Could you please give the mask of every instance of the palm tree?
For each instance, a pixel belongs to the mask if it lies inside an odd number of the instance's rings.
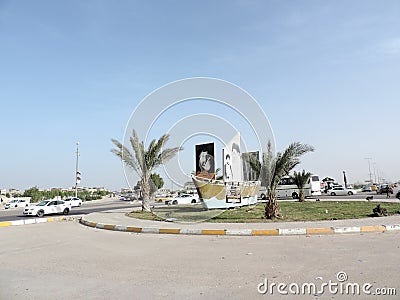
[[[112,153],[121,158],[123,162],[137,173],[141,179],[141,185],[143,197],[142,211],[151,211],[150,202],[153,195],[154,191],[151,187],[153,183],[150,178],[153,170],[173,157],[179,151],[184,148],[179,147],[163,149],[163,148],[169,139],[169,135],[167,134],[162,135],[158,140],[152,140],[147,149],[145,149],[144,142],[140,141],[135,130],[134,129],[130,138],[130,143],[133,150],[133,153],[126,147],[113,138],[112,141],[117,148],[111,150]]]
[[[311,173],[309,172],[305,172],[304,168],[303,171],[301,173],[299,172],[294,171],[294,175],[292,177],[299,190],[299,200],[300,202],[304,202],[305,200],[304,187],[307,183],[309,180],[311,176]]]
[[[276,200],[276,189],[282,177],[288,175],[290,171],[300,163],[300,157],[306,153],[314,151],[313,147],[306,144],[302,144],[298,142],[295,142],[289,145],[282,153],[278,152],[275,157],[273,154],[271,142],[269,141],[267,146],[267,153],[263,153],[262,158],[262,162],[257,161],[254,157],[250,157],[249,161],[251,166],[260,177],[262,185],[267,187],[268,201],[265,207],[265,218],[270,219],[280,217],[280,208]]]

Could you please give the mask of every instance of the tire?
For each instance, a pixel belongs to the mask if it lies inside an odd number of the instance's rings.
[[[336,196],[336,193],[335,192],[331,192],[330,196],[331,195],[332,196]]]
[[[193,198],[191,201],[192,204],[195,204],[196,202],[195,198],[194,200]]]
[[[39,210],[37,213],[38,218],[39,217],[43,217],[44,215],[44,211],[43,210]]]
[[[63,212],[63,215],[68,215],[69,211],[68,207],[67,209],[66,207]]]
[[[297,193],[295,191],[292,195],[293,200],[294,199],[298,199],[299,197]]]
[[[179,203],[177,202],[179,201],[175,200],[171,203],[175,205]]]
[[[349,195],[351,195],[349,196],[353,195],[353,192],[349,191],[348,194]]]
[[[260,196],[260,197],[262,200],[266,200],[266,196],[263,192]]]

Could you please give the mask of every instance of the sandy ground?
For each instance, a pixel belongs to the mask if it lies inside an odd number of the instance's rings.
[[[369,296],[368,299],[398,299],[400,291],[400,233],[374,233],[318,236],[252,237],[155,235],[106,231],[86,227],[74,222],[51,223],[0,228],[0,299],[227,299],[260,299],[264,298],[305,299],[349,299],[350,295],[330,294],[327,289],[324,294],[282,296],[275,290],[262,295],[258,291],[258,285],[267,279],[269,283],[300,284],[314,282],[317,286],[329,281],[338,283],[337,273],[346,272],[349,283],[371,283],[373,292],[378,287],[397,288],[397,296]],[[354,299],[366,299],[365,294],[350,297]]]

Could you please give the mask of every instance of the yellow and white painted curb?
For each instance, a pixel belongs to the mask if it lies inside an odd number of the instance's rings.
[[[63,221],[73,221],[78,220],[82,217],[80,216],[61,216],[57,217],[39,218],[30,218],[18,220],[0,222],[0,227],[18,226],[22,225],[26,225],[42,223],[50,222]]]
[[[80,223],[90,227],[101,229],[116,231],[140,233],[167,234],[196,235],[215,235],[238,236],[281,236],[304,235],[342,234],[347,233],[391,232],[396,232],[400,233],[400,225],[361,226],[359,227],[338,227],[316,228],[300,228],[278,229],[259,230],[255,229],[196,229],[164,228],[140,227],[106,224],[88,221],[83,218],[81,218]]]

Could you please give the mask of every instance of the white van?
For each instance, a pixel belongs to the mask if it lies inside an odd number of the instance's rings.
[[[29,205],[30,204],[30,200],[24,199],[14,199],[4,205],[5,210],[6,209],[20,207],[25,207]]]

